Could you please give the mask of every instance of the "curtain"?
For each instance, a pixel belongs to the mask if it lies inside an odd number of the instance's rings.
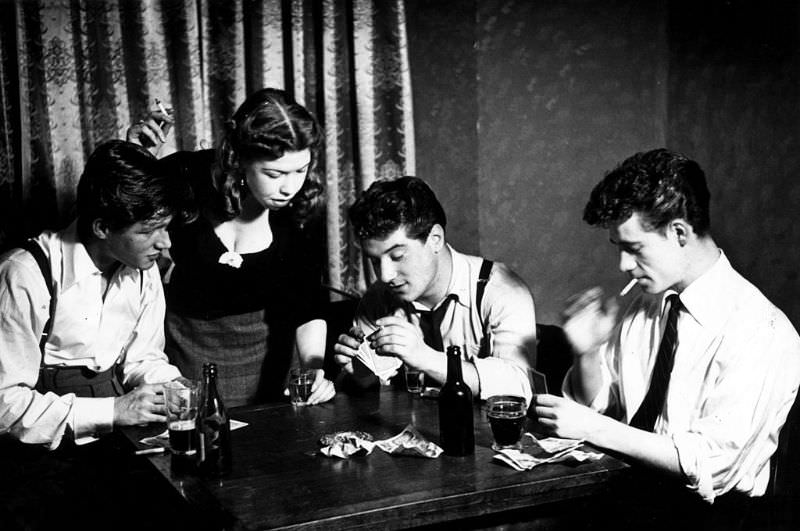
[[[284,88],[314,113],[325,130],[325,147],[318,169],[324,175],[327,188],[326,228],[328,285],[346,292],[361,291],[365,284],[365,266],[346,217],[346,208],[373,180],[415,174],[413,116],[403,0],[15,0],[0,3],[0,250],[45,228],[59,228],[72,218],[76,187],[86,158],[99,143],[112,138],[123,138],[128,125],[148,114],[157,99],[174,113],[176,124],[163,153],[214,147],[226,121],[250,92],[266,86]]]

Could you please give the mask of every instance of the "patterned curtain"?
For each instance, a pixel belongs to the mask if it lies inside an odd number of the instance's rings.
[[[123,138],[128,125],[147,114],[158,99],[175,113],[176,125],[164,152],[214,147],[224,124],[248,93],[265,86],[287,89],[316,115],[325,129],[325,151],[318,170],[326,176],[328,205],[326,229],[329,285],[346,292],[363,290],[366,270],[345,215],[356,194],[376,179],[415,174],[413,116],[403,0],[17,0],[0,2],[0,251],[23,237],[63,225],[72,217],[76,186],[85,160],[97,144],[112,138]]]

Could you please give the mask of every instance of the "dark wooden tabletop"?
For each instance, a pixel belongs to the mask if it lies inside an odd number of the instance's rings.
[[[343,430],[360,430],[370,433],[376,440],[395,436],[411,423],[428,439],[438,443],[438,402],[426,399],[386,386],[382,390],[355,396],[340,394],[330,403],[308,407],[277,404],[232,409],[231,417],[249,424],[232,433],[234,463],[231,475],[221,480],[209,480],[173,470],[169,454],[148,458],[174,488],[192,504],[208,513],[208,518],[227,528],[256,529],[311,529],[406,528],[480,516],[588,496],[606,487],[610,481],[624,477],[629,471],[626,464],[610,456],[584,463],[546,464],[522,473],[492,460],[491,433],[482,407],[475,405],[476,450],[474,456],[459,458],[444,456],[435,459],[407,456],[392,456],[375,447],[371,454],[343,459],[325,457],[318,453],[320,436]],[[124,435],[133,441],[164,429],[163,424],[124,430]]]

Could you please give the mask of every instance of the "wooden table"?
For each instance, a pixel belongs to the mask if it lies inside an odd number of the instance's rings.
[[[339,395],[330,403],[308,407],[277,404],[232,409],[231,417],[250,424],[232,433],[234,464],[232,474],[221,480],[209,480],[172,471],[168,454],[148,458],[161,474],[190,504],[207,512],[207,521],[224,528],[259,529],[397,529],[467,519],[582,498],[604,491],[629,473],[629,466],[611,456],[581,464],[546,464],[521,473],[492,460],[491,433],[481,406],[475,407],[476,447],[474,456],[459,458],[444,456],[434,459],[405,456],[392,456],[376,448],[370,455],[339,459],[318,454],[320,435],[345,430],[362,430],[381,440],[397,434],[411,423],[428,439],[438,443],[438,402],[422,398],[390,387],[357,396]],[[124,433],[132,442],[164,429],[162,424],[148,427],[124,429]]]

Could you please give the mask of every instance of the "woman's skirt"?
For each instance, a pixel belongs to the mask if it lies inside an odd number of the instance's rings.
[[[183,316],[167,310],[165,325],[166,343],[165,350],[171,362],[178,367],[185,377],[201,380],[203,363],[213,362],[217,364],[217,387],[227,408],[283,399],[286,377],[291,360],[294,336],[284,327],[270,327],[265,318],[264,311],[225,316],[207,320]]]

